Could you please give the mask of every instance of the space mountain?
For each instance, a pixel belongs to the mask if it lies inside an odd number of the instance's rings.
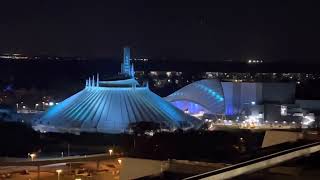
[[[122,133],[127,131],[129,123],[146,122],[154,122],[159,123],[161,127],[172,129],[179,128],[192,128],[198,123],[197,119],[186,114],[182,111],[149,90],[148,84],[142,86],[134,79],[134,70],[133,66],[130,62],[130,48],[124,48],[124,53],[123,62],[121,65],[121,75],[118,79],[110,81],[104,81],[99,79],[99,75],[88,79],[84,89],[61,102],[57,105],[51,108],[38,120],[33,128],[41,132],[65,132],[72,133],[89,132],[112,133]]]

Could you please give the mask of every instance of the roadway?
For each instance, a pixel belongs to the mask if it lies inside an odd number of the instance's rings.
[[[118,158],[123,157],[119,154],[115,154],[110,156],[109,154],[105,153],[101,154],[86,155],[80,156],[72,156],[56,158],[35,158],[33,161],[30,157],[30,159],[20,158],[2,158],[0,161],[0,166],[43,166],[53,164],[68,163],[83,162],[90,161],[94,161],[109,160]]]

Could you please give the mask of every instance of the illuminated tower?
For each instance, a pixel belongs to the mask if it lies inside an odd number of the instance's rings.
[[[132,78],[134,77],[134,72],[131,70],[133,70],[131,66],[130,59],[130,49],[129,47],[125,47],[124,50],[123,59],[123,63],[121,65],[121,73],[127,75]]]

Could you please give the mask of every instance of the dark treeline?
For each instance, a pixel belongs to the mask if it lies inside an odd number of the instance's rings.
[[[98,153],[105,153],[107,149],[112,148],[117,152],[126,153],[128,156],[155,159],[182,159],[225,162],[229,163],[241,156],[241,154],[255,151],[260,148],[264,133],[256,133],[244,130],[226,131],[215,131],[211,132],[201,131],[194,131],[184,132],[180,131],[173,133],[157,133],[152,136],[141,135],[115,134],[83,133],[81,135],[50,133],[46,133],[42,134],[35,132],[29,127],[22,124],[12,123],[0,123],[0,147],[0,156],[26,157],[29,152],[37,152],[39,156],[60,156],[62,151],[67,156],[69,145],[70,155],[74,155]]]

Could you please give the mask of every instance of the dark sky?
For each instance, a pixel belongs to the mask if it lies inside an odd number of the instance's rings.
[[[207,2],[199,0],[189,1],[162,1],[148,0],[144,1],[134,0],[110,2],[106,0],[66,0],[62,1],[54,0],[11,1],[1,2],[0,15],[0,53],[14,52],[31,54],[35,55],[42,54],[70,56],[109,57],[120,57],[123,45],[130,45],[133,49],[133,53],[136,57],[189,59],[196,61],[214,61],[228,59],[234,59],[261,58],[265,60],[286,60],[290,59],[296,61],[315,60],[320,58],[319,49],[319,19],[318,10],[315,4],[302,2],[295,4],[291,0],[265,1],[231,1]]]

